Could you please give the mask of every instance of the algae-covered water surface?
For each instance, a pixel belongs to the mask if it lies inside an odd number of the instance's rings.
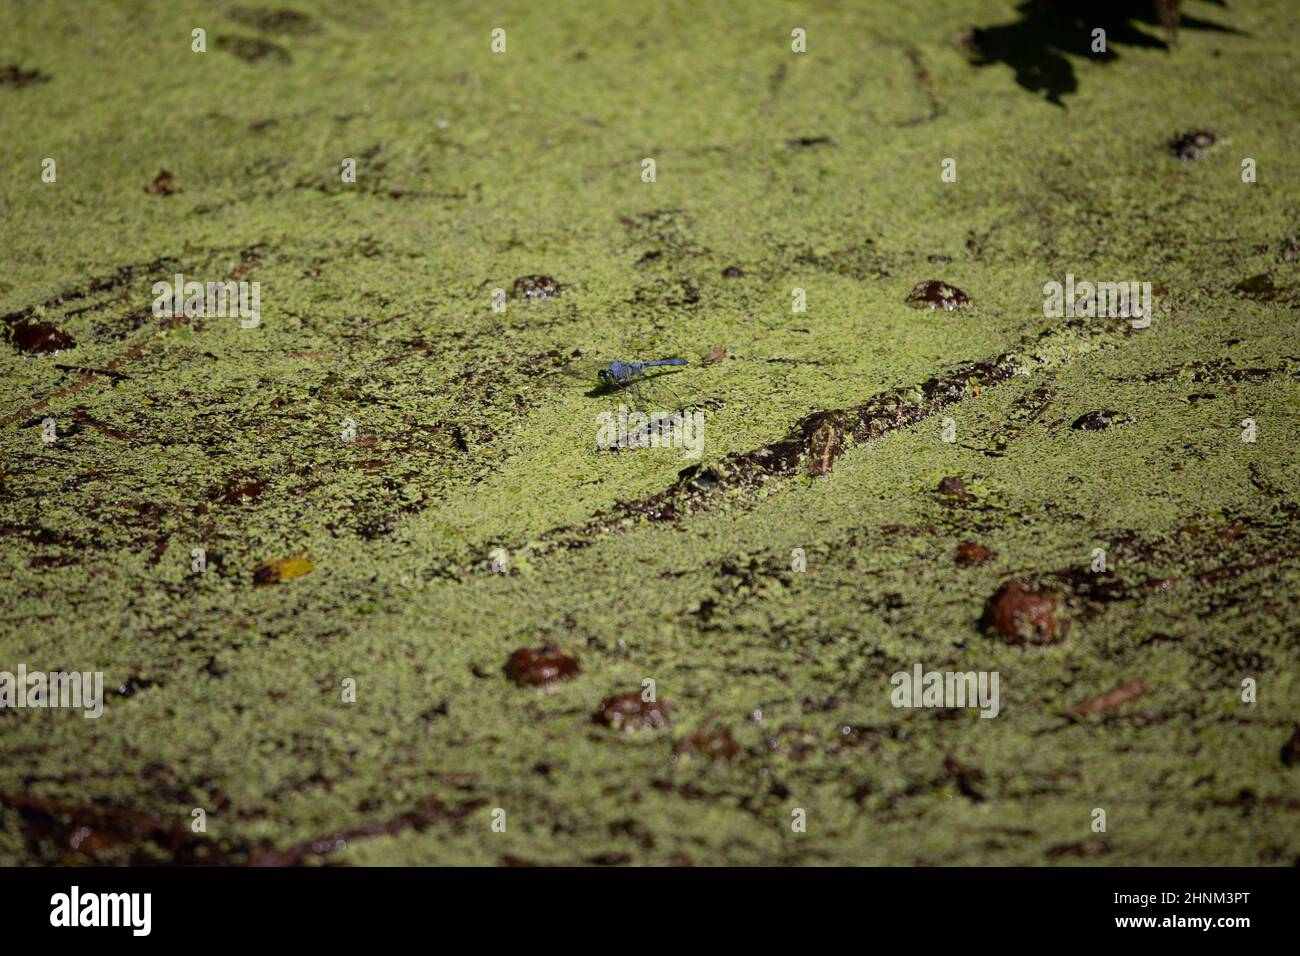
[[[971,2],[700,4],[392,2],[17,3],[0,6],[0,864],[447,864],[1292,865],[1300,861],[1300,349],[1299,8],[1282,0],[1102,5]],[[683,358],[628,390],[594,377],[609,362]]]

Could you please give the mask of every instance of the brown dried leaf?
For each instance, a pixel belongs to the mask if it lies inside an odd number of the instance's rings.
[[[1073,718],[1094,715],[1114,710],[1129,702],[1139,699],[1149,691],[1143,680],[1136,680],[1119,686],[1101,695],[1084,701],[1065,712],[1065,716]]]
[[[823,422],[812,434],[809,441],[811,473],[815,476],[825,477],[830,473],[835,461],[842,452],[842,439],[830,420]]]

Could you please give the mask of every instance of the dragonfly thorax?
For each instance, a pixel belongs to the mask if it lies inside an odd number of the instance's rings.
[[[615,384],[623,381],[631,376],[637,370],[633,364],[616,360],[610,363],[608,369],[602,370],[597,374],[602,382],[608,384]]]

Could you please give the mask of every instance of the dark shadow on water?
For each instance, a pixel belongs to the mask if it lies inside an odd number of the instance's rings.
[[[1015,70],[1017,83],[1027,91],[1046,95],[1046,100],[1064,108],[1062,97],[1077,92],[1078,82],[1069,56],[1088,57],[1110,62],[1118,58],[1118,47],[1173,49],[1179,28],[1241,35],[1241,31],[1180,13],[1181,3],[1168,0],[1028,0],[1017,7],[1021,18],[1012,24],[974,29],[971,41],[974,65],[982,67],[1004,62]],[[1093,29],[1105,29],[1106,53],[1092,53]],[[1203,0],[1223,7],[1226,0]]]

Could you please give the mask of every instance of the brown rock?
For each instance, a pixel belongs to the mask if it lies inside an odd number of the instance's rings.
[[[174,176],[170,171],[163,169],[143,189],[151,195],[170,195],[178,191]]]
[[[963,481],[960,477],[951,476],[949,477],[944,477],[939,484],[938,489],[939,493],[961,500],[965,499],[969,496]]]
[[[263,490],[263,485],[256,481],[233,478],[227,481],[222,493],[217,499],[220,503],[233,505],[242,504],[248,501],[255,501],[259,499]]]
[[[548,642],[537,648],[521,648],[512,653],[506,665],[507,674],[516,684],[523,686],[544,687],[571,679],[579,673],[580,668],[577,660],[561,652],[555,644]]]
[[[562,288],[558,281],[548,275],[531,275],[518,277],[513,284],[514,298],[539,299],[554,297],[561,295]]]
[[[711,759],[731,760],[738,754],[740,749],[731,734],[729,728],[724,727],[714,730],[697,729],[678,742],[674,752],[678,754],[691,751]]]
[[[933,310],[954,311],[964,308],[969,304],[969,298],[962,290],[939,280],[926,280],[919,283],[912,289],[907,298],[907,303],[917,308],[929,308]]]
[[[34,353],[46,353],[69,349],[76,345],[73,337],[50,323],[42,322],[26,321],[12,327],[9,331],[9,338],[14,347],[23,352]]]
[[[1173,139],[1169,144],[1170,150],[1175,157],[1184,161],[1200,160],[1206,157],[1216,142],[1216,137],[1213,132],[1204,130],[1186,132]]]
[[[1015,645],[1043,645],[1059,643],[1065,636],[1065,628],[1058,622],[1056,614],[1060,604],[1059,598],[1050,592],[1034,590],[1018,580],[1012,580],[1001,587],[988,602],[983,624]]]
[[[46,82],[51,78],[37,70],[26,70],[16,65],[12,64],[0,68],[0,85],[11,84],[20,88],[30,84]]]
[[[1076,430],[1099,431],[1118,425],[1130,423],[1133,419],[1124,413],[1107,409],[1099,409],[1080,416],[1072,423],[1071,428]]]
[[[970,567],[980,565],[991,559],[993,552],[984,545],[971,541],[964,541],[958,547],[954,556],[955,563],[962,567]]]
[[[630,691],[611,696],[602,701],[593,717],[596,722],[623,733],[630,733],[645,730],[655,730],[667,726],[670,722],[667,703],[662,701],[644,701],[640,692]]]

